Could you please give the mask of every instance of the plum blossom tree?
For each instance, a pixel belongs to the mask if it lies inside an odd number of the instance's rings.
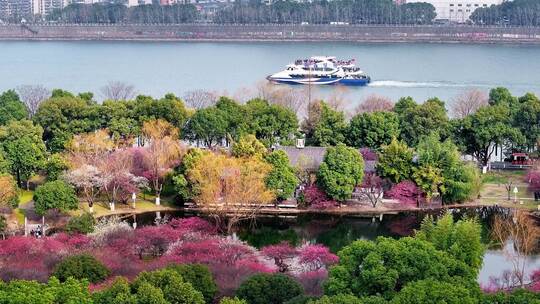
[[[301,264],[305,271],[311,272],[316,271],[327,268],[339,262],[338,256],[330,252],[329,248],[319,244],[313,245],[307,245],[300,248],[299,253],[299,263]]]
[[[182,155],[182,148],[179,141],[179,131],[171,124],[163,120],[152,120],[144,123],[142,130],[143,136],[149,140],[149,144],[146,148],[144,155],[145,165],[148,170],[143,175],[149,180],[156,195],[156,204],[159,205],[161,192],[163,188],[163,179],[179,161]]]
[[[265,247],[261,249],[261,253],[269,259],[273,260],[275,264],[278,268],[278,271],[282,273],[288,272],[290,268],[290,264],[293,258],[298,254],[298,250],[290,245],[288,242],[284,242],[274,245],[270,245]]]
[[[68,183],[72,185],[83,193],[88,205],[90,213],[93,213],[93,209],[94,203],[100,192],[103,186],[103,180],[101,177],[101,172],[94,166],[85,164],[80,167],[73,170],[67,172],[63,177]]]

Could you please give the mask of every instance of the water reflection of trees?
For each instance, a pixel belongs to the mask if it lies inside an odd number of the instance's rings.
[[[512,217],[501,215],[496,215],[493,221],[491,233],[492,237],[502,248],[504,255],[512,263],[512,269],[511,273],[506,275],[504,282],[509,286],[505,287],[523,286],[528,278],[525,278],[527,259],[530,255],[538,252],[538,242],[540,238],[540,228],[528,212],[519,210],[514,212]]]

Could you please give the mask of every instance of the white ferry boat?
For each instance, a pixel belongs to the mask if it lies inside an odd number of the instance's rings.
[[[356,86],[366,85],[371,81],[370,77],[359,68],[355,66],[355,60],[353,59],[346,61],[337,60],[336,57],[326,56],[314,56],[308,59],[303,59],[296,60],[294,64],[287,65],[285,70],[274,74],[267,77],[267,80],[275,83],[294,84],[310,84],[323,85],[338,84]]]

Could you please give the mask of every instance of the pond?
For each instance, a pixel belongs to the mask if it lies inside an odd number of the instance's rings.
[[[442,211],[432,211],[430,212],[406,212],[393,215],[383,215],[382,220],[378,217],[372,217],[324,215],[260,216],[255,223],[246,224],[238,228],[236,233],[238,237],[252,245],[259,248],[266,245],[287,241],[296,245],[306,242],[323,244],[329,247],[331,251],[337,252],[345,246],[358,239],[373,240],[380,236],[393,237],[397,238],[413,234],[414,229],[418,229],[423,218],[429,214],[436,216]],[[503,212],[510,212],[506,209],[496,208],[473,208],[469,209],[450,209],[456,219],[466,216],[477,216],[481,221],[483,229],[483,239],[488,247],[485,254],[483,266],[477,280],[482,284],[488,284],[491,277],[501,277],[505,271],[512,270],[512,263],[505,255],[502,249],[489,247],[489,225],[494,215]],[[157,213],[151,212],[127,218],[129,223],[137,222],[137,226],[154,224]],[[528,256],[526,261],[527,277],[533,271],[540,268],[540,255]],[[160,212],[159,217],[164,218],[196,216],[196,214],[180,212]]]

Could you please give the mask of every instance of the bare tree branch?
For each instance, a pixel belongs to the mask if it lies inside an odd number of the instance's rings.
[[[17,92],[23,102],[26,106],[28,110],[30,118],[35,115],[41,103],[46,99],[50,98],[51,94],[50,90],[41,85],[23,85],[16,88]]]
[[[467,116],[475,113],[479,108],[488,104],[488,95],[484,92],[477,89],[473,89],[463,93],[459,95],[454,98],[452,103],[451,110],[453,117],[458,118],[463,118]]]
[[[134,86],[123,82],[117,81],[112,81],[105,86],[100,89],[102,94],[105,99],[110,100],[116,101],[125,100],[130,100],[134,98],[136,94]]]
[[[393,102],[388,98],[383,96],[375,95],[368,95],[362,102],[362,103],[355,108],[355,114],[368,113],[378,112],[385,111],[391,111],[394,106]]]
[[[184,94],[183,99],[186,105],[191,108],[196,109],[201,109],[209,107],[213,105],[217,102],[218,98],[218,94],[216,92],[212,92],[201,90],[192,90],[194,91],[189,91]]]

